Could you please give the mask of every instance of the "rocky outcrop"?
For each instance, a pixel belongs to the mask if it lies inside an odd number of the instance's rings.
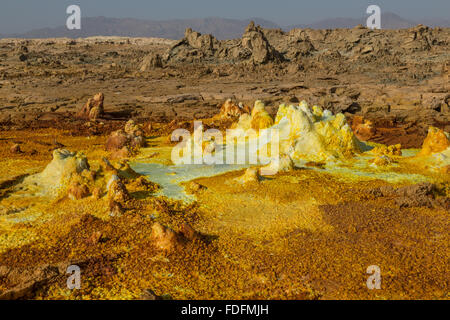
[[[184,38],[172,47],[166,54],[165,59],[169,64],[174,63],[186,62],[190,63],[195,62],[250,62],[257,65],[269,62],[279,62],[283,60],[282,56],[269,42],[265,37],[263,29],[251,22],[245,31],[241,40],[231,40],[219,41],[211,35],[203,35],[190,29],[186,29]]]
[[[200,33],[196,32],[189,28],[185,29],[185,37],[169,49],[165,56],[165,61],[170,64],[173,63],[181,63],[186,62],[190,63],[195,62],[205,62],[217,58],[217,54],[219,49],[219,41],[211,35],[201,35]]]
[[[445,80],[445,81],[449,82],[450,80],[450,61],[446,61],[443,65],[442,70],[442,75]],[[447,102],[446,100],[447,107],[450,107],[450,96]]]
[[[185,36],[184,38],[188,45],[195,49],[199,49],[208,51],[212,51],[216,48],[217,50],[218,40],[211,35],[209,34],[203,35],[198,32],[193,31],[190,27],[185,30]]]
[[[127,201],[130,200],[130,196],[121,178],[117,175],[112,175],[107,184],[107,196],[110,213],[110,216],[119,216],[124,213],[124,206]]]
[[[413,28],[409,29],[409,34],[404,43],[405,48],[416,51],[423,50],[430,50],[433,42],[433,36],[431,32],[429,27],[420,24]]]
[[[105,146],[106,150],[112,153],[113,158],[124,158],[129,157],[134,149],[138,149],[145,146],[146,142],[144,137],[144,133],[140,125],[136,125],[133,120],[129,120],[126,124],[124,128],[116,131],[112,132],[110,136],[107,140]]]
[[[220,119],[227,119],[234,120],[238,119],[241,115],[245,114],[249,114],[251,112],[250,107],[246,106],[241,103],[237,104],[232,101],[232,99],[227,99],[223,104],[221,107],[220,112],[219,114],[215,116],[215,118]]]
[[[161,56],[159,54],[155,53],[151,53],[144,57],[144,58],[141,64],[140,71],[142,72],[157,68],[162,68],[163,66],[163,60]]]
[[[85,185],[78,182],[74,182],[69,186],[68,191],[68,197],[72,200],[79,200],[85,198],[90,194],[88,186]]]
[[[253,20],[246,29],[242,37],[241,44],[243,48],[249,50],[251,53],[251,61],[255,64],[264,64],[270,61],[278,62],[282,62],[282,57],[280,53],[275,50],[268,41],[265,36],[260,26],[255,26]]]
[[[180,240],[178,234],[172,229],[162,225],[157,222],[153,224],[151,238],[155,246],[159,249],[165,251],[172,251],[177,248],[180,244]]]
[[[189,243],[193,243],[196,241],[201,241],[208,244],[208,240],[206,236],[195,230],[192,226],[187,223],[183,223],[180,228],[178,232],[174,231],[173,229],[158,222],[155,222],[151,228],[152,233],[151,234],[150,239],[156,248],[161,251],[170,252],[181,248],[185,248]]]
[[[76,117],[81,119],[92,120],[94,121],[104,116],[104,109],[103,105],[104,101],[104,94],[102,93],[97,93],[93,98],[89,98],[87,102],[83,107],[77,114]]]
[[[371,63],[378,60],[385,65],[396,65],[401,64],[397,57],[406,53],[427,52],[437,47],[449,45],[441,30],[432,29],[421,25],[410,29],[398,30],[376,31],[363,28],[328,30],[294,29],[288,32],[277,29],[264,29],[251,22],[246,29],[241,39],[225,40],[219,41],[211,35],[203,35],[190,29],[186,30],[185,37],[171,48],[166,55],[166,60],[169,64],[182,62],[193,63],[225,63],[248,62],[258,65],[274,62],[288,61],[294,63],[298,66],[304,63],[305,58],[314,62],[314,67],[327,67],[338,73],[343,70],[338,61]],[[354,64],[349,68],[355,68],[359,64]]]

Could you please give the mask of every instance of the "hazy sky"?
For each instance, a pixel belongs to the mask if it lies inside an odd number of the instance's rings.
[[[394,12],[407,19],[428,18],[449,18],[450,12],[450,0],[375,0],[371,1],[361,0],[312,0],[308,1],[296,0],[78,0],[0,0],[0,33],[12,33],[28,31],[32,29],[65,25],[67,5],[75,4],[81,7],[82,17],[104,16],[109,17],[128,17],[157,20],[214,17],[235,18],[242,19],[254,17],[259,17],[267,19],[282,25],[309,23],[322,19],[332,17],[360,17],[365,16],[365,10],[369,4],[375,4],[380,6],[382,11]]]

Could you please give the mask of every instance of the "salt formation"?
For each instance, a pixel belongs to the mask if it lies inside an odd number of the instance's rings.
[[[373,137],[376,131],[373,125],[372,121],[364,119],[362,116],[353,116],[352,128],[356,136],[363,141],[366,141]]]
[[[14,154],[18,154],[22,153],[22,151],[19,144],[14,144],[12,147],[11,145],[10,152]]]
[[[84,154],[77,152],[73,152],[63,149],[58,149],[53,152],[53,159],[42,172],[26,178],[23,183],[18,188],[27,194],[31,193],[36,196],[46,196],[58,199],[63,199],[67,196],[71,200],[79,200],[92,195],[93,199],[97,200],[101,199],[106,192],[111,215],[115,216],[119,215],[125,211],[126,202],[131,199],[130,194],[127,188],[131,188],[131,191],[139,191],[154,192],[158,189],[158,185],[149,181],[132,169],[126,161],[119,162],[118,169],[114,166],[105,158],[99,170],[91,170],[87,159]]]
[[[84,154],[77,152],[73,152],[63,149],[58,149],[53,151],[53,159],[42,172],[24,179],[24,186],[37,186],[42,188],[42,192],[52,195],[56,195],[70,184],[74,176],[82,174],[85,171],[89,172],[89,165],[86,157]],[[77,195],[73,195],[76,197],[80,192],[73,190]]]
[[[251,115],[251,128],[255,130],[259,130],[268,128],[272,126],[273,124],[273,120],[272,118],[265,109],[265,108],[264,104],[260,101],[256,101],[253,109]]]
[[[162,224],[156,221],[151,228],[151,232],[150,239],[154,245],[158,250],[169,252],[173,251],[179,248],[186,248],[186,245],[193,241],[201,241],[207,244],[207,242],[203,235],[195,230],[187,223],[183,223],[180,228],[178,233],[169,227]]]
[[[72,182],[68,189],[68,195],[69,199],[74,200],[79,200],[84,198],[88,196],[89,194],[89,188],[85,185],[78,182]]]
[[[187,187],[189,191],[193,192],[191,193],[196,193],[201,191],[207,189],[206,187],[196,182],[193,181],[189,183]]]

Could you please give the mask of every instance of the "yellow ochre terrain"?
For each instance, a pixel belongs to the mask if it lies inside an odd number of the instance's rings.
[[[450,185],[450,135],[441,129],[430,127],[421,149],[402,149],[401,145],[389,145],[359,141],[344,114],[331,112],[319,106],[310,107],[303,101],[296,105],[281,104],[274,118],[270,115],[263,102],[257,100],[252,109],[226,102],[219,117],[201,119],[208,127],[227,118],[231,111],[234,120],[219,130],[224,133],[229,128],[239,129],[248,134],[241,138],[241,147],[253,139],[264,144],[258,153],[278,142],[279,156],[266,163],[223,167],[212,165],[173,165],[170,152],[175,145],[163,130],[164,125],[149,128],[131,121],[110,135],[77,136],[64,129],[35,129],[0,132],[0,298],[67,299],[139,299],[148,288],[164,299],[449,299]],[[366,269],[372,265],[380,266],[382,281],[381,290],[368,290]],[[66,268],[77,264],[81,270],[81,290],[68,290]],[[202,140],[201,150],[214,154],[228,145],[213,140],[206,148]],[[279,141],[264,139],[264,131],[277,128]],[[191,139],[184,151],[199,142]]]

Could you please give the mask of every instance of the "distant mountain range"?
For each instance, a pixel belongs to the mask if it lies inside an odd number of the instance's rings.
[[[254,18],[242,20],[213,17],[198,19],[172,20],[158,21],[127,18],[87,17],[82,19],[81,26],[81,30],[69,30],[64,26],[52,28],[45,28],[33,30],[25,33],[17,34],[0,35],[0,38],[51,38],[62,37],[73,38],[98,36],[154,37],[172,39],[179,39],[183,37],[185,28],[189,27],[196,31],[203,33],[212,34],[219,39],[227,39],[240,38],[245,28],[251,20],[265,28],[270,28],[288,30],[295,28],[330,29],[339,28],[352,28],[359,24],[365,25],[367,17],[355,18],[332,18],[319,21],[309,24],[302,24],[287,26],[280,26],[273,22],[260,18]],[[381,22],[383,29],[391,29],[410,28],[420,23],[432,27],[450,27],[450,19],[426,19],[413,21],[405,19],[393,13],[382,13]]]
[[[302,24],[296,25],[288,26],[288,29],[299,28],[324,29],[347,28],[352,28],[359,24],[366,25],[367,17],[363,17],[359,18],[331,18],[318,21],[311,24],[303,25]],[[382,13],[381,19],[382,29],[396,29],[409,28],[424,22],[417,22],[405,19],[393,13],[385,12],[387,13]],[[450,20],[446,22],[450,25]]]
[[[64,26],[49,28],[37,29],[21,34],[3,35],[3,37],[22,38],[53,38],[60,37],[75,38],[95,36],[115,36],[138,37],[153,37],[171,39],[181,39],[184,35],[185,29],[189,27],[196,31],[203,33],[212,34],[219,39],[225,39],[240,38],[246,26],[253,20],[257,24],[265,28],[279,28],[279,26],[270,21],[259,18],[255,18],[243,20],[229,19],[213,17],[200,19],[170,20],[158,21],[129,18],[86,17],[81,19],[81,30],[69,30]]]

